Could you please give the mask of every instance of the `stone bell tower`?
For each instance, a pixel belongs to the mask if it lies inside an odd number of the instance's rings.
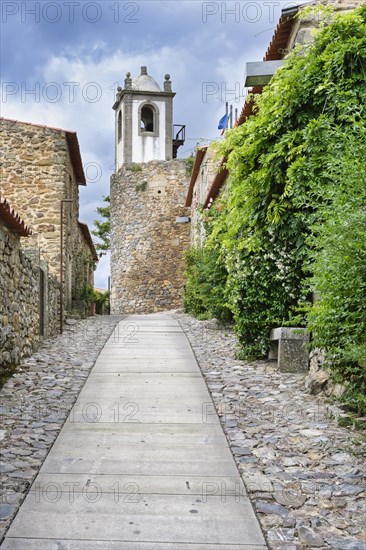
[[[115,173],[111,179],[111,310],[111,314],[146,313],[181,307],[184,282],[184,251],[189,245],[190,234],[189,211],[184,205],[189,183],[185,160],[176,158],[178,149],[185,141],[185,125],[173,125],[173,93],[169,74],[165,75],[163,91],[154,78],[147,74],[147,67],[141,67],[141,74],[133,80],[128,72],[124,81],[124,88],[118,87],[114,105],[115,117]]]
[[[162,91],[154,78],[147,74],[147,67],[142,66],[140,75],[132,80],[130,73],[127,73],[124,83],[124,88],[119,87],[113,108],[115,112],[115,147],[116,171],[126,162],[143,163],[153,160],[170,160],[175,156],[176,150],[173,146],[173,99],[175,95],[172,91],[170,76],[166,73]],[[175,141],[184,141],[184,136],[182,132]]]

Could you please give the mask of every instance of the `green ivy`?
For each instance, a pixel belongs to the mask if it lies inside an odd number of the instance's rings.
[[[185,161],[186,173],[188,176],[192,176],[191,175],[195,161],[195,157],[192,155],[184,159]]]
[[[261,95],[255,97],[255,113],[243,125],[228,132],[217,152],[227,158],[227,167],[230,174],[225,195],[221,198],[220,211],[206,220],[208,237],[202,249],[189,256],[186,302],[193,312],[195,297],[201,314],[211,315],[215,305],[214,295],[218,295],[217,305],[224,303],[233,316],[243,357],[262,357],[267,351],[270,328],[282,325],[309,326],[314,334],[314,345],[326,348],[329,362],[340,379],[348,381],[359,410],[365,411],[361,379],[364,369],[366,323],[364,243],[365,202],[366,98],[366,6],[352,12],[336,16],[330,25],[321,27],[315,34],[313,44],[295,48]],[[312,306],[311,298],[315,290],[323,297]],[[210,295],[210,304],[203,296]]]
[[[333,199],[322,207],[318,223],[314,224],[309,240],[315,244],[311,247],[312,267],[312,276],[308,282],[317,291],[319,298],[309,310],[307,321],[313,336],[313,345],[327,350],[327,359],[336,380],[347,384],[344,400],[361,413],[366,412],[366,164],[364,151],[366,150],[366,128],[359,127],[357,131],[342,140],[344,151],[329,163],[329,170],[336,188]]]
[[[184,309],[201,319],[216,318],[224,322],[230,322],[232,319],[232,314],[227,304],[226,287],[226,283],[228,274],[226,268],[221,259],[219,247],[206,244],[202,246],[193,247],[186,252],[186,269],[185,273],[186,279]],[[203,218],[203,231],[209,234],[213,219],[220,215],[220,206],[216,205],[211,210],[204,213]]]

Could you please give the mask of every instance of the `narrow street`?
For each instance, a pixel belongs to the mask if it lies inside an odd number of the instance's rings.
[[[1,548],[24,550],[28,549],[47,550],[54,548],[83,549],[176,549],[259,550],[267,547],[211,399],[189,343],[178,322],[166,314],[146,316],[130,316],[119,323],[100,354],[74,406],[6,536]]]

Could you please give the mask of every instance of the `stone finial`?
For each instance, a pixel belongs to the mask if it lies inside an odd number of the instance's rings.
[[[149,74],[147,72],[147,67],[145,66],[141,66],[141,75],[145,75]]]
[[[126,79],[125,77],[124,83],[125,89],[129,89],[133,86],[132,85],[131,73],[129,72],[126,73]]]
[[[164,88],[164,92],[170,92],[172,91],[171,84],[172,84],[170,79],[170,75],[169,74],[165,74]]]

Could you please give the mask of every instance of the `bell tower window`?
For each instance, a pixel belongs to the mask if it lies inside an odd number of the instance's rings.
[[[122,137],[122,112],[120,109],[118,116],[117,126],[118,142],[121,141]]]
[[[139,135],[148,137],[149,136],[159,136],[159,110],[157,106],[151,102],[143,103],[139,106]]]
[[[141,113],[141,130],[147,132],[154,132],[154,114],[153,110],[150,106],[146,106],[142,108]]]

